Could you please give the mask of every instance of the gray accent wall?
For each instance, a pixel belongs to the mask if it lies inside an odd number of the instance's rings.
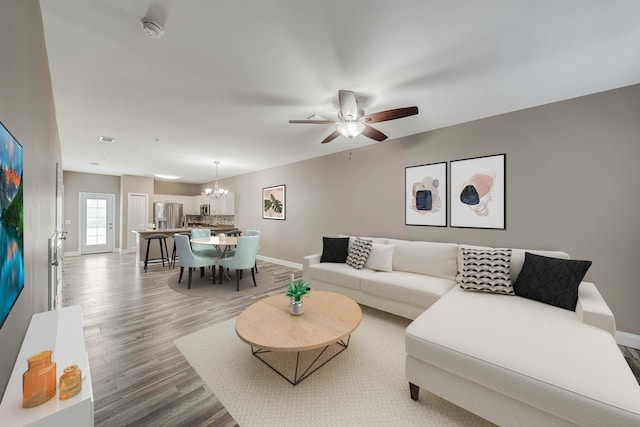
[[[595,282],[616,316],[617,330],[640,335],[640,287],[636,270],[640,253],[640,199],[637,195],[640,178],[640,84],[619,89],[483,119],[433,131],[224,180],[221,185],[236,193],[236,225],[241,229],[258,229],[262,231],[260,255],[300,263],[305,255],[322,252],[322,236],[345,234],[509,247],[566,251],[575,259],[586,259],[594,261],[586,279]],[[407,226],[404,222],[404,167],[502,153],[507,155],[507,230],[492,230]],[[261,219],[261,188],[286,184],[286,221]],[[340,138],[331,143],[349,145],[348,139]],[[320,144],[315,139],[299,144]],[[377,126],[384,132],[384,123]]]
[[[0,75],[0,119],[23,147],[24,235],[24,256],[25,286],[0,332],[0,394],[3,394],[32,315],[48,309],[48,237],[55,231],[56,163],[61,163],[61,153],[41,17],[39,2],[35,0],[3,1],[0,16],[0,57],[2,61],[2,71]]]

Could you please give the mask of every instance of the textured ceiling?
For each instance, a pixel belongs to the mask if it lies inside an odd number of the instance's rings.
[[[319,144],[335,126],[289,124],[288,119],[304,119],[312,115],[335,119],[338,89],[353,90],[367,113],[417,104],[420,115],[374,125],[392,139],[485,117],[624,86],[640,83],[640,1],[558,0],[409,1],[207,0],[42,0],[41,7],[65,170],[115,175],[177,174],[182,182],[201,183],[213,181],[217,159],[220,179],[375,143],[362,135],[352,139],[341,137],[328,144]],[[153,40],[139,26],[142,17],[153,18],[165,28],[164,36]],[[100,135],[116,138],[114,143],[99,143]]]

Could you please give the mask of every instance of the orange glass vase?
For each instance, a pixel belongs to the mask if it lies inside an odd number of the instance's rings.
[[[23,394],[22,407],[29,408],[37,406],[51,399],[56,394],[56,382],[57,378],[56,371],[56,363],[51,361],[52,351],[46,350],[31,356],[27,358],[28,366],[28,370],[23,373]]]
[[[63,373],[60,378],[59,391],[59,396],[61,400],[65,400],[70,398],[76,395],[81,391],[82,385],[82,372],[80,368],[76,365],[72,365],[64,369]]]

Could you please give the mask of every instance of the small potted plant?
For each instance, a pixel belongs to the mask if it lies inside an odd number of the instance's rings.
[[[296,282],[292,277],[287,289],[286,296],[290,298],[291,306],[290,305],[291,314],[295,315],[299,315],[303,313],[303,304],[301,298],[310,291],[310,286],[301,279]]]

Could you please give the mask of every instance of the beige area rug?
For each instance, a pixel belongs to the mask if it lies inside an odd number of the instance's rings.
[[[419,402],[411,401],[404,371],[404,330],[410,321],[364,307],[362,323],[352,335],[348,348],[314,373],[294,387],[251,354],[250,347],[241,341],[235,333],[235,318],[217,324],[173,341],[195,370],[240,426],[382,426],[487,426],[492,424],[421,389]]]
[[[288,283],[275,283],[272,275],[266,271],[262,271],[255,275],[257,286],[254,286],[250,270],[244,271],[243,276],[240,282],[240,292],[236,291],[236,280],[234,271],[229,273],[230,280],[223,276],[222,284],[219,284],[218,271],[216,267],[216,281],[212,284],[211,268],[205,269],[205,275],[200,279],[200,271],[194,269],[192,279],[191,288],[187,289],[188,281],[188,269],[184,271],[181,283],[178,283],[179,273],[179,267],[177,267],[174,274],[171,274],[168,279],[167,284],[173,291],[189,296],[207,298],[230,299],[236,298],[240,296],[255,295],[279,288],[284,288]]]

